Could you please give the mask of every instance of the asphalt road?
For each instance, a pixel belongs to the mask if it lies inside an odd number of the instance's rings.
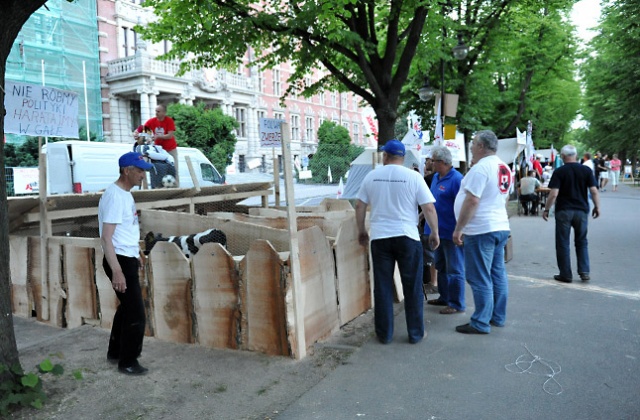
[[[467,310],[466,314],[440,315],[437,307],[426,305],[427,338],[417,345],[408,345],[403,311],[397,316],[394,342],[383,346],[373,339],[360,348],[345,364],[333,372],[277,417],[282,419],[640,419],[640,244],[640,189],[624,186],[616,193],[608,191],[601,194],[602,217],[590,221],[589,234],[591,265],[591,282],[566,284],[555,282],[554,221],[545,222],[541,217],[515,216],[511,218],[514,258],[507,264],[510,286],[507,325],[503,328],[493,328],[489,335],[480,336],[459,334],[454,331],[456,325],[466,323],[473,310],[473,298],[467,286]]]

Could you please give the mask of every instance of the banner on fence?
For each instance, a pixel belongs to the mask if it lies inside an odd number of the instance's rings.
[[[5,123],[5,132],[9,133],[33,136],[42,136],[78,138],[78,94],[71,91],[66,91],[55,88],[31,84],[6,81],[5,92],[5,106],[6,110]]]
[[[283,121],[278,119],[260,118],[259,121],[260,139],[260,143],[261,147],[281,147],[281,142],[282,136],[281,129],[281,125]]]
[[[17,195],[39,193],[39,168],[13,168],[14,189],[14,193]]]

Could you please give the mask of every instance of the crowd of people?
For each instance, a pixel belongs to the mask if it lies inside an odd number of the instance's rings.
[[[371,248],[374,279],[374,317],[376,336],[381,343],[389,343],[393,338],[393,312],[392,307],[394,266],[398,265],[404,295],[408,340],[412,344],[421,341],[424,335],[423,305],[424,299],[421,284],[432,279],[423,273],[429,269],[424,264],[425,257],[432,254],[437,275],[438,298],[427,300],[428,304],[444,307],[438,313],[445,315],[458,314],[466,312],[465,281],[469,284],[473,293],[475,309],[468,323],[457,326],[455,331],[465,334],[488,334],[492,328],[505,326],[508,286],[504,258],[505,247],[510,231],[506,206],[513,181],[511,169],[496,156],[498,140],[494,132],[483,130],[475,134],[471,148],[473,156],[471,169],[464,177],[454,168],[450,151],[443,146],[432,149],[425,180],[416,172],[403,166],[406,149],[398,140],[390,140],[381,149],[383,153],[383,166],[372,171],[365,177],[357,197],[356,216],[360,244]],[[367,207],[371,207],[370,220],[371,232],[370,237],[365,225]],[[425,219],[422,245],[418,233],[420,217]]]
[[[356,205],[356,216],[361,246],[371,246],[374,281],[375,332],[380,342],[389,343],[393,338],[392,296],[394,266],[398,265],[404,294],[409,342],[418,343],[426,332],[421,318],[423,295],[438,294],[437,298],[427,299],[427,304],[441,306],[439,313],[445,315],[466,313],[465,285],[470,284],[475,308],[468,323],[455,327],[457,332],[467,334],[489,334],[492,327],[504,327],[507,317],[508,285],[504,254],[510,231],[506,205],[514,183],[512,170],[496,156],[498,141],[493,132],[485,130],[476,133],[471,144],[471,167],[464,176],[453,167],[451,152],[445,147],[434,147],[425,162],[424,182],[418,184],[415,172],[403,166],[405,148],[401,142],[392,139],[382,149],[384,166],[369,173],[363,182]],[[621,164],[616,155],[609,159],[607,155],[584,156],[583,162],[578,162],[575,146],[564,146],[560,154],[563,165],[555,170],[550,162],[542,162],[542,155],[537,155],[529,171],[518,183],[519,199],[527,203],[525,214],[537,215],[541,205],[544,209],[542,217],[547,222],[554,207],[556,224],[556,255],[559,272],[553,279],[565,283],[573,281],[570,256],[570,235],[574,229],[578,274],[582,281],[590,281],[587,233],[589,213],[594,219],[600,216],[599,191],[605,190],[609,183],[617,190]],[[366,209],[371,206],[371,238],[365,227]],[[538,191],[545,190],[541,202]],[[422,235],[416,235],[416,224]]]

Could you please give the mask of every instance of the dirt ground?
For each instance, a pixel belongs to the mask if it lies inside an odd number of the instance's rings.
[[[338,366],[347,363],[350,355],[373,336],[372,310],[357,318],[334,334],[311,348],[307,357],[300,361],[284,357],[276,357],[245,351],[209,349],[201,346],[169,343],[146,336],[140,363],[149,369],[148,375],[137,377],[126,376],[117,371],[117,367],[106,360],[106,347],[110,331],[87,325],[71,330],[59,330],[51,337],[45,337],[48,327],[31,325],[42,329],[40,341],[22,348],[20,352],[20,360],[25,371],[35,371],[34,367],[46,358],[63,365],[65,372],[61,377],[44,376],[45,390],[49,398],[42,409],[22,409],[13,413],[10,418],[19,419],[272,419]],[[79,369],[84,377],[80,380],[74,379],[72,373]],[[28,328],[30,320],[21,320],[20,324]],[[20,343],[21,328],[17,325],[16,334]]]

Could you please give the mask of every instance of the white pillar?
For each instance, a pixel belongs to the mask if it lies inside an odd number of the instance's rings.
[[[147,91],[145,90],[139,89],[138,92],[140,94],[141,116],[141,123],[144,124],[150,117],[149,101],[149,97]]]

